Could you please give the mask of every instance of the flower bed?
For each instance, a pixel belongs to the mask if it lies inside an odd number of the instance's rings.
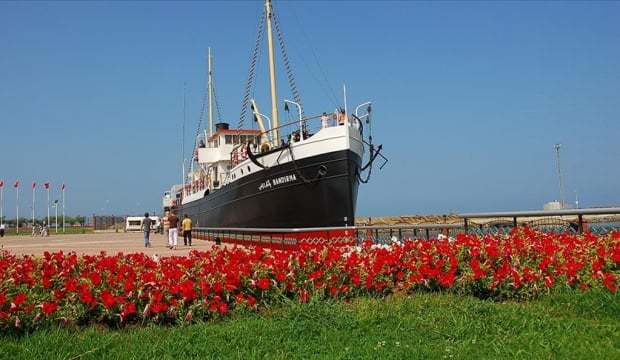
[[[237,247],[215,249],[205,252],[192,251],[188,257],[177,256],[152,258],[140,253],[109,256],[104,253],[96,256],[58,253],[46,253],[43,257],[17,256],[5,251],[0,253],[0,325],[2,329],[33,329],[51,324],[83,325],[97,323],[120,325],[131,323],[170,323],[222,317],[240,310],[253,309],[291,299],[303,302],[322,299],[388,295],[395,292],[444,291],[495,299],[527,299],[559,287],[569,287],[579,291],[594,287],[603,287],[616,292],[620,267],[620,232],[612,233],[605,236],[543,233],[524,228],[513,231],[510,235],[479,236],[462,234],[453,239],[431,240],[407,240],[387,246],[375,246],[368,242],[359,247],[330,247],[303,245],[297,250],[284,251]]]

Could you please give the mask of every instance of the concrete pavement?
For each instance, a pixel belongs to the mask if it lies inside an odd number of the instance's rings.
[[[167,236],[152,233],[150,237],[152,247],[145,249],[143,233],[134,233],[98,232],[87,234],[51,234],[47,237],[22,235],[18,236],[5,236],[0,239],[0,248],[7,250],[17,255],[25,254],[42,255],[45,251],[52,252],[61,250],[66,253],[74,251],[78,254],[98,254],[103,251],[110,255],[114,255],[119,252],[128,253],[143,253],[151,255],[166,256],[176,255],[185,256],[192,250],[207,251],[215,244],[208,241],[194,239],[191,247],[183,245],[183,238],[179,236],[177,250],[172,250],[167,247]]]

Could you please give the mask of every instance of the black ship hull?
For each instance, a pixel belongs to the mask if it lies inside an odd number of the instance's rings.
[[[361,159],[354,151],[344,150],[293,161],[257,171],[212,192],[199,199],[180,205],[177,210],[180,217],[188,213],[195,227],[242,228],[296,228],[345,226],[354,224],[355,212],[359,182],[357,175],[360,168]]]

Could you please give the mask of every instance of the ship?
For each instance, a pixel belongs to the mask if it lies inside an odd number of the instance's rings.
[[[354,106],[351,111],[347,108],[345,87],[343,106],[306,116],[296,90],[292,100],[283,99],[284,109],[292,120],[286,123],[280,121],[275,78],[273,24],[276,20],[270,0],[266,0],[259,31],[266,26],[268,47],[271,105],[271,116],[260,113],[256,99],[248,99],[248,90],[243,102],[245,110],[251,110],[253,128],[243,128],[244,109],[237,129],[224,122],[213,123],[213,92],[211,48],[208,53],[208,71],[209,127],[197,136],[188,169],[184,171],[183,184],[175,185],[163,195],[164,212],[174,210],[181,219],[186,213],[196,227],[224,228],[301,228],[344,227],[354,225],[359,184],[368,182],[374,161],[381,159],[381,169],[388,161],[381,153],[382,145],[373,145],[371,131],[371,101]],[[257,56],[260,36],[258,36],[253,59]],[[288,57],[284,56],[286,66],[289,71]],[[253,78],[253,60],[249,77]]]

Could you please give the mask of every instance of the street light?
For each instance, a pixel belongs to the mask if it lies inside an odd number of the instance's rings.
[[[288,111],[288,103],[295,105],[297,107],[299,119],[300,135],[300,140],[304,140],[302,112],[301,105],[295,102],[290,100],[284,99],[285,105],[285,111]]]
[[[58,233],[58,202],[60,202],[56,199],[54,202],[55,214],[55,233]]]
[[[560,161],[560,151],[561,145],[562,144],[558,143],[553,147],[556,149],[557,156],[557,160],[559,179],[560,193],[561,209],[564,209],[565,207],[564,193],[563,186],[561,170]]]
[[[269,134],[268,136],[268,140],[273,143],[272,129],[271,124],[271,120],[267,115],[257,112],[259,111],[254,111],[255,122],[256,121],[258,121],[258,117],[257,119],[256,115],[266,118],[268,122],[269,126],[268,130],[267,130]]]

